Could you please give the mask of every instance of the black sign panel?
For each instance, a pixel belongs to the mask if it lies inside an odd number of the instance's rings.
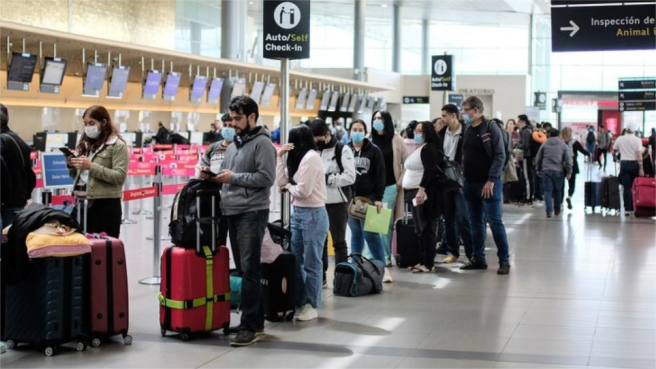
[[[464,103],[465,95],[464,94],[449,94],[448,97],[448,103],[454,105],[460,109],[460,106],[461,108],[463,101]]]
[[[453,91],[455,88],[455,83],[454,62],[454,57],[451,55],[441,55],[437,56],[432,56],[431,88],[432,91]]]
[[[301,0],[297,1],[277,1],[265,0],[263,11],[263,57],[271,59],[306,59],[310,57],[310,1]]]
[[[429,104],[429,97],[427,96],[404,96],[403,99],[403,103],[406,104]]]
[[[649,79],[645,80],[620,80],[618,83],[618,89],[621,90],[644,89],[656,89],[656,79]]]
[[[656,90],[651,91],[637,91],[627,92],[623,91],[619,92],[619,101],[633,101],[637,100],[656,101]]]
[[[542,92],[537,92],[533,94],[535,95],[535,97],[534,106],[540,108],[540,110],[546,110],[547,106],[547,97],[546,93]]]
[[[630,50],[645,50],[656,49],[656,5],[616,5],[614,6],[557,7],[551,8],[552,16],[552,50],[556,52],[579,51]]]
[[[641,102],[638,101],[634,102],[619,102],[620,111],[651,111],[656,110],[656,101],[645,101]]]

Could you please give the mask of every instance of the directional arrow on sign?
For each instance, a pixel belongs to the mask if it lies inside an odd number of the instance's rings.
[[[580,28],[574,21],[570,20],[570,23],[572,27],[561,27],[560,30],[563,31],[573,31],[570,33],[570,37],[573,37],[580,29]]]

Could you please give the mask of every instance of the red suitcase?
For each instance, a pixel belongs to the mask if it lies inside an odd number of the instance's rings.
[[[635,215],[639,217],[649,217],[656,216],[656,179],[648,177],[637,177],[634,182],[632,188],[634,211]]]
[[[109,237],[103,234],[90,234],[86,236],[91,239],[91,260],[90,273],[91,279],[90,322],[91,342],[92,346],[97,347],[101,344],[102,339],[116,335],[121,334],[126,345],[131,345],[132,337],[128,335],[129,321],[129,303],[127,270],[124,246],[121,240]]]
[[[229,252],[225,246],[216,247],[216,229],[214,225],[217,220],[213,208],[212,215],[212,247],[202,246],[197,242],[197,249],[187,249],[175,246],[170,246],[164,250],[161,263],[161,281],[159,298],[160,306],[160,322],[162,336],[166,335],[167,331],[177,332],[184,341],[189,340],[193,334],[210,332],[224,328],[225,335],[229,333],[230,316]],[[200,199],[204,191],[199,191],[197,198],[197,209],[200,209]],[[197,233],[202,228],[197,226]]]

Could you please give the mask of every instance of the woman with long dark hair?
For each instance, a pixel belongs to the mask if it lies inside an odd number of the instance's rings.
[[[387,262],[386,265],[391,267],[391,255],[392,231],[395,220],[401,218],[404,212],[403,205],[403,190],[401,184],[403,177],[404,168],[403,166],[408,154],[404,141],[399,135],[395,133],[392,117],[388,111],[381,110],[373,112],[372,121],[372,125],[373,129],[371,135],[373,143],[380,148],[382,152],[386,170],[385,185],[385,192],[383,198],[383,202],[392,210],[394,215],[390,221],[388,233],[381,236],[382,243],[384,248]],[[391,275],[388,274],[384,280],[386,282],[392,282]]]
[[[422,251],[422,262],[412,268],[415,273],[425,273],[433,270],[436,252],[437,232],[437,225],[438,219],[441,214],[441,195],[438,190],[437,171],[438,166],[442,164],[443,159],[440,153],[442,145],[442,141],[435,130],[435,125],[428,121],[418,123],[414,133],[417,150],[404,162],[405,170],[402,183],[408,205],[412,210],[415,227],[415,231],[418,236],[417,240]]]
[[[67,161],[70,175],[74,178],[74,195],[78,198],[88,200],[87,217],[87,232],[92,233],[104,232],[115,238],[119,238],[122,215],[121,201],[123,188],[127,176],[128,162],[128,152],[126,143],[120,136],[106,108],[102,106],[97,105],[89,107],[84,113],[83,117],[85,132],[82,136],[77,147],[77,156],[68,156]]]
[[[296,277],[296,306],[300,311],[296,318],[301,321],[308,321],[318,318],[317,310],[321,304],[323,275],[323,265],[322,260],[324,243],[328,234],[329,224],[325,203],[327,198],[323,162],[316,150],[316,146],[312,132],[306,125],[301,125],[289,131],[289,143],[282,146],[278,152],[276,176],[280,192],[290,192],[294,208],[291,224],[292,235],[291,246],[297,260]],[[283,158],[287,154],[286,165]]]

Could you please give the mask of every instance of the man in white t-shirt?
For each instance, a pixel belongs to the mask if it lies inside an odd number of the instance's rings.
[[[623,187],[625,216],[630,216],[633,212],[632,186],[635,179],[639,176],[644,176],[642,153],[642,142],[635,134],[635,127],[632,123],[626,126],[626,134],[618,138],[614,145],[614,155],[619,154],[620,160],[620,181]]]

